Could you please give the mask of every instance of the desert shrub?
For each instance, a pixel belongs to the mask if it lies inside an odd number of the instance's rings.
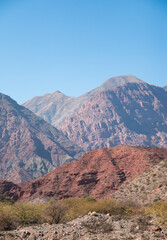
[[[95,211],[101,213],[109,213],[113,215],[119,214],[117,213],[120,212],[120,206],[118,205],[117,204],[115,201],[111,200],[99,200],[95,206],[93,207],[95,207]]]
[[[83,198],[83,199],[87,201],[91,201],[95,202],[97,200],[92,196],[87,196]]]
[[[4,203],[8,203],[12,204],[15,202],[9,197],[7,197],[2,194],[0,194],[0,202]]]
[[[148,210],[148,213],[154,214],[158,216],[160,221],[161,221],[166,224],[167,224],[167,201],[162,201],[164,202],[157,202],[153,204],[152,205]]]
[[[43,212],[44,213],[44,217],[45,221],[50,223],[51,224],[55,223],[56,224],[57,224],[63,221],[65,214],[67,210],[67,207],[65,203],[61,201],[54,201],[56,202],[52,202],[48,204],[45,208]]]
[[[104,200],[88,201],[83,198],[71,198],[62,200],[66,205],[67,206],[67,210],[65,216],[65,220],[68,221],[72,220],[80,216],[84,216],[85,215],[89,212],[91,211],[95,211],[98,213],[105,213],[103,214],[109,213],[112,215],[119,215],[117,214],[124,215],[130,215],[132,211],[131,208],[127,207],[122,204],[117,204],[115,201],[111,200]]]
[[[134,203],[129,201],[120,203],[116,203],[115,201],[111,200],[97,200],[89,196],[84,198],[70,198],[61,200],[53,201],[47,204],[41,204],[41,205],[26,203],[17,203],[13,204],[9,203],[4,203],[0,202],[0,230],[9,230],[14,228],[20,225],[35,224],[40,223],[47,222],[51,224],[55,223],[55,224],[72,220],[80,216],[83,216],[87,214],[91,211],[95,211],[98,213],[109,213],[112,215],[119,215],[120,218],[124,216],[128,217],[132,217],[137,214],[141,213],[141,208]],[[167,219],[167,213],[165,216],[165,206],[167,210],[167,204],[162,206],[157,209],[156,205],[153,205],[150,211],[162,212],[163,210],[162,217]],[[103,231],[107,231],[107,229],[112,229],[112,226],[104,224]]]
[[[42,220],[41,215],[41,210],[42,210],[40,205],[29,204],[27,203],[23,203],[21,204],[16,204],[15,207],[14,211],[15,217],[19,223],[24,225],[28,224],[37,223],[41,223]]]
[[[13,207],[11,205],[7,205],[7,204],[0,203],[0,231],[11,230],[15,228],[17,224],[16,221],[15,216],[14,218]]]

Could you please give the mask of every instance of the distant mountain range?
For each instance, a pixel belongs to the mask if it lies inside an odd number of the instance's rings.
[[[41,97],[36,97],[21,106],[9,97],[0,93],[0,111],[1,115],[0,122],[0,173],[1,179],[5,179],[16,183],[21,182],[30,181],[47,173],[67,162],[80,158],[86,152],[100,148],[109,148],[121,144],[160,147],[164,148],[167,147],[167,110],[166,106],[167,98],[167,92],[162,88],[147,84],[135,77],[130,75],[125,75],[109,79],[99,87],[77,98],[66,96],[58,91],[52,94],[47,94]],[[36,115],[23,106],[28,107],[40,116]],[[45,120],[59,127],[59,130],[45,121]],[[44,120],[38,116],[44,117]]]
[[[123,84],[132,82],[133,83],[142,83],[143,81],[131,75],[124,75],[126,76],[121,76],[110,78],[99,87],[94,89],[83,95],[79,97],[69,97],[58,91],[55,92],[51,94],[47,94],[43,96],[38,97],[34,97],[34,98],[24,103],[23,106],[24,106],[29,109],[49,123],[56,127],[60,126],[68,116],[72,115],[75,112],[93,97],[97,94],[102,91],[109,90],[115,87],[123,85]]]
[[[90,91],[78,98],[68,97],[61,93],[57,92],[34,98],[23,104],[35,113],[50,123],[57,127],[72,141],[80,146],[87,152],[93,149],[105,147],[111,147],[120,144],[147,146],[167,147],[167,110],[166,106],[167,98],[167,93],[164,89],[167,87],[162,88],[150,85],[131,75],[125,75],[112,78],[109,79],[99,87]]]
[[[118,146],[108,149],[102,149],[94,150],[86,154],[78,160],[68,163],[33,181],[28,183],[24,183],[17,185],[4,181],[0,181],[0,192],[15,199],[30,200],[37,198],[52,197],[59,199],[67,197],[74,197],[93,196],[97,198],[111,198],[113,193],[119,190],[126,183],[131,181],[148,170],[159,164],[162,160],[167,159],[167,149],[133,147],[123,146]],[[121,195],[121,199],[125,199]],[[152,181],[153,177],[149,180]]]
[[[58,130],[37,116],[29,110],[24,107],[19,105],[13,100],[9,97],[3,94],[0,94],[0,164],[0,178],[9,180],[15,182],[20,182],[29,181],[42,175],[47,173],[52,170],[67,162],[74,160],[83,155],[84,152],[78,146],[73,143]]]

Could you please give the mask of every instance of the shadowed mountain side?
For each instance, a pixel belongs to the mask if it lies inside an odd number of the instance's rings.
[[[0,122],[0,173],[1,179],[5,179],[14,182],[29,181],[40,176],[69,161],[76,159],[82,155],[83,155],[83,151],[76,145],[70,142],[68,138],[64,136],[61,132],[46,122],[24,107],[19,105],[13,100],[9,97],[3,94],[0,94],[0,113],[1,117]]]
[[[34,97],[34,98],[24,103],[23,105],[51,124],[56,127],[63,123],[66,118],[71,115],[75,112],[82,106],[99,92],[110,89],[114,88],[114,87],[122,85],[128,82],[139,82],[137,83],[143,82],[143,81],[133,76],[129,75],[124,75],[126,76],[121,76],[110,78],[99,87],[94,89],[83,95],[79,97],[69,97],[58,91],[57,91],[52,94],[47,94],[43,96],[38,97]]]
[[[120,144],[148,146],[167,147],[167,110],[166,106],[167,98],[167,92],[162,88],[161,88],[143,83],[128,83],[122,86],[117,87],[109,91],[103,91],[98,94],[83,106],[74,114],[66,119],[63,124],[59,127],[70,140],[83,147],[85,151],[89,151],[93,149],[104,147],[111,147]]]
[[[132,147],[121,145],[108,149],[102,149],[94,150],[86,154],[78,160],[65,164],[49,173],[31,182],[19,184],[21,188],[17,193],[18,199],[25,200],[30,200],[36,198],[50,197],[54,196],[58,199],[66,197],[81,197],[90,195],[99,198],[111,198],[111,193],[119,189],[122,184],[130,181],[142,174],[146,170],[158,163],[163,159],[167,158],[167,149]],[[10,191],[5,193],[8,195]]]

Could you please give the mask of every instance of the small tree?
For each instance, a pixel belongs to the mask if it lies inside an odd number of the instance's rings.
[[[67,206],[63,203],[59,201],[58,201],[50,203],[46,208],[45,207],[44,213],[50,224],[55,224],[53,223],[57,224],[62,221],[63,218],[67,210]]]

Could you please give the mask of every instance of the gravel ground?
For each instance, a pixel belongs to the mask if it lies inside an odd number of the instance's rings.
[[[51,225],[47,224],[37,225],[25,227],[22,227],[12,231],[0,232],[0,240],[15,240],[19,239],[35,240],[39,239],[40,240],[95,240],[133,240],[167,240],[167,230],[157,224],[154,216],[144,216],[138,217],[131,219],[124,219],[119,216],[110,216],[102,214],[95,214],[94,216],[88,215],[83,216],[65,224],[55,224]]]

